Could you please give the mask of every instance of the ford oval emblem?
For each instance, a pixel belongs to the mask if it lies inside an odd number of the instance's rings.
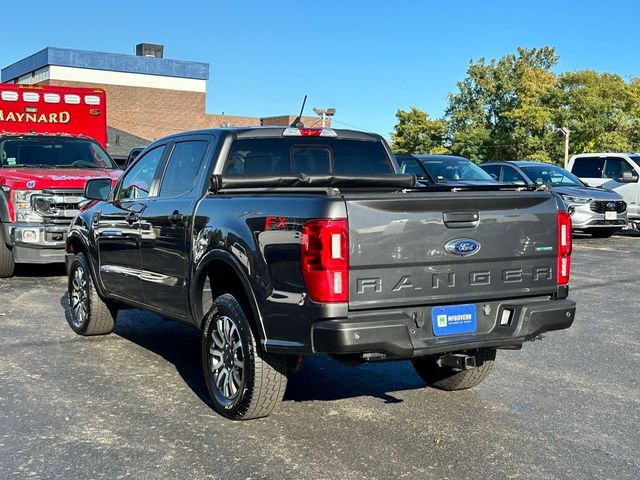
[[[466,238],[456,239],[452,240],[445,244],[445,250],[449,253],[456,255],[465,256],[473,255],[479,251],[481,247],[480,243],[475,240]]]

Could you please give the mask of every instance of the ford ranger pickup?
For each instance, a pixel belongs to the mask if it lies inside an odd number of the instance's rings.
[[[417,182],[415,175],[399,174],[398,165],[386,142],[378,135],[346,130],[269,127],[202,130],[168,136],[147,147],[112,188],[111,178],[89,180],[83,196],[93,200],[74,220],[66,238],[70,327],[81,336],[111,333],[119,308],[143,308],[192,325],[202,332],[202,367],[215,410],[232,420],[268,416],[284,395],[288,376],[303,355],[329,354],[348,363],[408,359],[428,385],[445,390],[467,389],[480,383],[491,370],[498,349],[515,349],[549,331],[568,328],[574,320],[575,303],[567,298],[571,256],[571,220],[557,194],[545,191],[522,191],[521,185]]]

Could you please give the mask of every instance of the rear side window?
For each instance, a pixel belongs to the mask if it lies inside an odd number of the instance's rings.
[[[601,178],[604,165],[604,158],[596,157],[581,157],[574,159],[574,163],[571,172],[578,177],[589,178]]]
[[[173,149],[166,168],[160,192],[160,197],[167,197],[183,195],[192,189],[197,179],[207,145],[207,141],[187,141],[177,143]]]
[[[288,175],[301,173],[312,174],[364,175],[369,174],[393,174],[394,170],[386,151],[381,142],[340,139],[312,138],[288,137],[290,138],[254,139],[239,139],[233,143],[224,171],[226,175],[246,176],[257,175]]]

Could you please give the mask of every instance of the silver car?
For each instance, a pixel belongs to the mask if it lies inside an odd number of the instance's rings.
[[[528,185],[545,185],[562,197],[572,217],[573,230],[588,233],[595,237],[609,237],[618,231],[627,226],[627,205],[620,194],[607,189],[587,187],[583,182],[570,172],[558,166],[540,162],[516,161],[504,161],[500,162],[489,162],[481,164],[481,168],[501,182]]]

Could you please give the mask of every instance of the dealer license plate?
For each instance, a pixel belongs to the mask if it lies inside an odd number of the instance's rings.
[[[616,220],[617,218],[617,212],[613,211],[607,211],[604,213],[605,219],[606,220]]]
[[[477,328],[477,323],[476,306],[472,304],[435,307],[432,310],[432,321],[434,336],[440,336],[475,332]]]

